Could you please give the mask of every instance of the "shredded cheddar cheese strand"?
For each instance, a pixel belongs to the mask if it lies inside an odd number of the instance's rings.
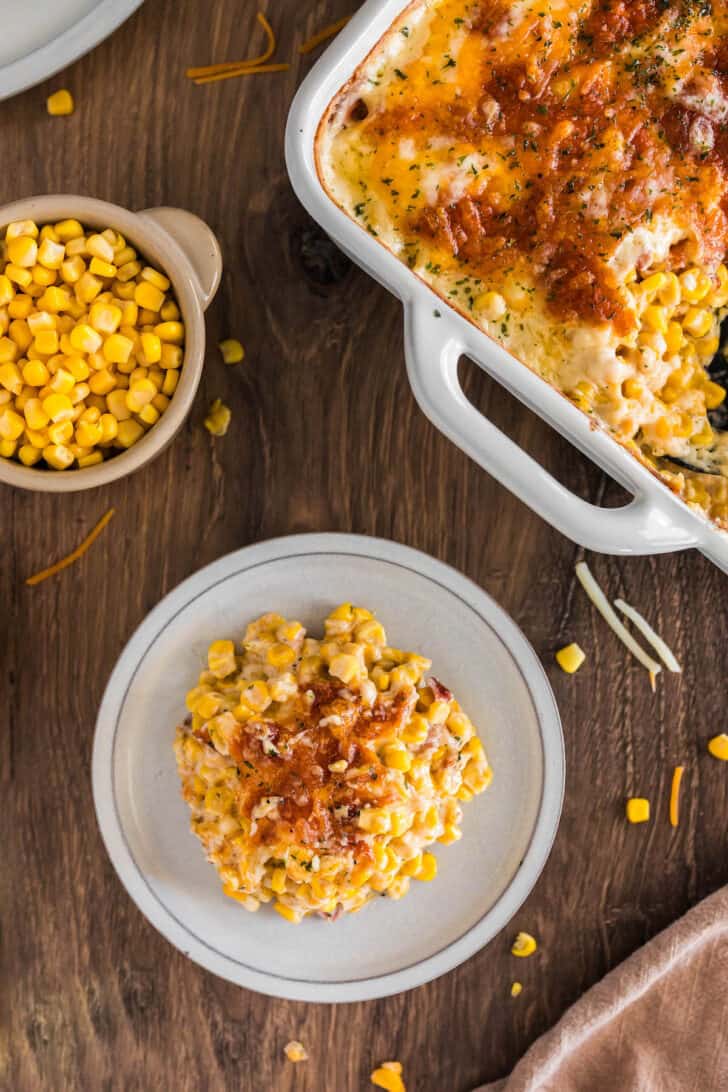
[[[636,627],[655,650],[662,661],[669,670],[674,673],[681,673],[681,667],[668,645],[661,638],[647,621],[637,610],[620,598],[613,603]]]
[[[684,766],[678,765],[674,770],[671,787],[669,810],[670,825],[677,828],[679,820],[679,798],[681,783],[684,771]]]
[[[602,590],[592,575],[586,562],[579,562],[575,567],[576,575],[593,604],[613,631],[650,674],[655,676],[661,672],[661,665],[652,659],[634,639],[621,622],[614,611]]]
[[[197,78],[192,81],[198,86],[232,78],[255,74],[287,71],[291,66],[286,63],[280,64],[261,65],[252,67],[246,67],[242,65],[237,68],[226,71],[214,73],[210,75]]]
[[[325,27],[301,44],[298,48],[299,54],[306,54],[312,51],[323,42],[337,34],[350,20],[351,16],[347,16]]]
[[[78,560],[89,548],[104,529],[115,513],[115,509],[111,508],[99,521],[89,534],[74,551],[51,566],[37,573],[26,579],[25,583],[30,586],[34,586],[56,574]]]
[[[194,67],[186,69],[186,76],[194,80],[226,71],[236,71],[241,68],[250,68],[264,65],[274,53],[276,46],[275,34],[265,15],[260,11],[256,17],[267,35],[268,43],[264,52],[257,57],[242,61],[223,62],[206,66]]]

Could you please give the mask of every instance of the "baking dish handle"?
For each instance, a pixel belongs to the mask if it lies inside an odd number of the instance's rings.
[[[696,544],[696,537],[673,521],[669,514],[644,495],[637,495],[628,505],[613,509],[599,507],[579,498],[559,482],[473,406],[462,391],[457,370],[463,347],[437,313],[419,305],[411,304],[405,307],[405,349],[409,379],[419,405],[432,422],[453,442],[551,525],[575,542],[595,551],[617,554],[639,554],[662,553],[687,548]]]

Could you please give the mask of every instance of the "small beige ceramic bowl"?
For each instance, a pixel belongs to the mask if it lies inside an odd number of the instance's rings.
[[[134,212],[96,199],[72,195],[35,196],[0,208],[0,233],[10,222],[29,219],[40,225],[74,217],[85,226],[96,228],[110,227],[120,232],[139,253],[169,277],[185,324],[185,352],[178,385],[167,409],[156,424],[132,447],[93,467],[55,471],[26,467],[10,459],[0,458],[0,481],[25,489],[50,492],[71,492],[104,485],[133,472],[156,457],[172,440],[189,412],[200,380],[204,361],[205,339],[204,312],[216,293],[222,272],[222,260],[219,244],[211,229],[195,215],[182,209],[163,207]]]

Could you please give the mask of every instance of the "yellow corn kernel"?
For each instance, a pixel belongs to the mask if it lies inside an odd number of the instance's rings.
[[[131,383],[126,396],[126,404],[128,409],[133,413],[138,413],[151,402],[157,392],[156,388],[152,382],[148,379],[142,378]]]
[[[37,255],[37,260],[40,265],[50,270],[59,270],[65,255],[65,247],[61,244],[53,241],[49,238],[45,237],[38,248]]]
[[[80,256],[65,259],[61,266],[61,277],[64,283],[74,285],[78,283],[83,275],[86,271],[86,264]]]
[[[244,359],[245,351],[240,341],[233,339],[225,339],[219,343],[219,347],[224,363],[230,365],[239,363]]]
[[[59,367],[48,383],[49,388],[54,392],[71,396],[74,389],[75,383],[73,376],[65,368]]]
[[[9,278],[3,274],[0,274],[0,307],[5,307],[15,298],[15,290]]]
[[[64,243],[77,238],[82,237],[84,233],[83,228],[79,221],[75,219],[66,219],[55,224],[54,229],[59,240]]]
[[[34,238],[24,236],[20,236],[11,240],[6,243],[6,251],[8,260],[17,266],[26,269],[33,267],[36,263],[38,252],[38,246]]]
[[[0,362],[4,363],[9,362],[14,362],[19,354],[19,347],[15,341],[8,337],[2,337],[0,340]]]
[[[131,419],[120,421],[118,425],[116,440],[117,445],[128,449],[144,435],[144,428],[137,422]]]
[[[63,470],[72,464],[74,460],[74,456],[68,447],[62,444],[52,444],[43,449],[43,457],[48,465],[54,469]]]
[[[695,337],[698,338],[705,336],[710,330],[713,324],[713,316],[710,311],[702,308],[690,307],[682,320],[683,329]]]
[[[73,414],[73,405],[67,394],[59,393],[51,393],[42,400],[42,408],[50,420],[57,423],[69,420]]]
[[[299,1063],[308,1059],[308,1054],[300,1041],[291,1040],[284,1048],[284,1053],[287,1059],[293,1063]]]
[[[728,761],[728,734],[722,733],[712,738],[708,743],[707,748],[709,752],[713,757],[722,761]]]
[[[660,292],[665,286],[667,282],[667,275],[663,272],[656,272],[648,277],[639,284],[639,289],[646,295],[652,296]]]
[[[106,397],[106,404],[109,411],[114,417],[118,421],[128,420],[131,416],[131,412],[127,406],[126,401],[126,396],[127,392],[122,390],[111,390]]]
[[[698,447],[708,447],[712,445],[714,441],[714,433],[708,421],[705,421],[700,429],[691,435],[690,439],[693,446]]]
[[[158,363],[161,359],[162,351],[162,344],[159,336],[155,333],[143,332],[140,337],[141,349],[145,362],[150,365]]]
[[[103,342],[101,335],[88,324],[82,323],[75,326],[70,334],[70,344],[77,352],[88,353],[95,353],[100,349]]]
[[[274,902],[274,909],[286,920],[297,925],[301,920],[302,916],[300,912],[294,910],[278,901]]]
[[[209,670],[218,678],[223,678],[235,671],[236,665],[234,643],[230,640],[218,640],[209,645],[207,657]]]
[[[103,279],[111,279],[115,277],[117,271],[116,266],[99,258],[95,257],[91,261],[89,267],[90,274]]]
[[[17,364],[12,361],[8,361],[0,365],[0,384],[6,390],[13,394],[18,395],[22,391],[24,383],[24,376]]]
[[[117,306],[103,302],[95,302],[91,307],[89,313],[89,323],[94,330],[103,335],[110,335],[116,332],[122,320],[122,310]]]
[[[426,852],[422,856],[422,862],[419,870],[415,875],[415,879],[425,882],[430,882],[437,876],[437,860],[432,853]]]
[[[514,981],[511,986],[510,991],[511,997],[516,998],[522,993],[523,987],[521,983],[517,981]]]
[[[117,436],[119,423],[116,417],[110,412],[106,413],[102,413],[98,421],[102,431],[102,438],[100,443],[107,444],[112,442]]]
[[[77,457],[77,463],[80,468],[86,468],[103,462],[103,456],[102,452],[97,450],[81,456]]]
[[[658,305],[651,305],[646,308],[642,315],[643,321],[647,328],[661,334],[666,334],[668,327],[668,314],[666,308]]]
[[[214,436],[221,437],[225,435],[228,429],[231,418],[231,411],[220,399],[216,399],[211,405],[208,414],[204,420],[205,428]],[[164,393],[168,393],[165,389],[166,383],[166,377],[162,388]]]
[[[177,369],[181,367],[183,360],[183,351],[181,347],[170,343],[162,343],[161,354],[159,364],[164,369]]]
[[[130,339],[119,333],[112,333],[104,342],[102,351],[105,359],[111,363],[116,363],[125,364],[128,362],[134,347],[134,342]]]
[[[170,282],[168,278],[158,271],[148,266],[142,269],[141,274],[141,280],[149,283],[157,288],[163,293],[169,290],[170,286]],[[151,310],[158,310],[158,308],[152,307]]]
[[[206,810],[218,815],[225,815],[230,811],[233,805],[234,801],[233,793],[228,789],[220,785],[209,788],[205,794],[204,801],[204,806]]]
[[[685,271],[679,278],[682,296],[682,299],[689,303],[695,303],[699,302],[706,297],[713,287],[709,276],[699,269],[696,268]]]
[[[270,882],[271,889],[277,894],[281,894],[285,892],[286,888],[286,868],[275,868],[272,872]]]
[[[650,817],[650,805],[649,800],[642,798],[629,798],[626,804],[626,816],[629,822],[634,824],[647,822]]]
[[[670,321],[665,334],[666,350],[669,355],[674,355],[679,352],[684,342],[684,337],[681,325],[675,321]]]
[[[40,398],[29,398],[26,402],[23,408],[24,416],[28,427],[32,430],[37,430],[44,429],[49,424],[50,418],[44,409]]]
[[[35,465],[42,457],[42,451],[38,448],[30,444],[24,444],[19,448],[17,453],[20,461],[24,465],[29,467]]]
[[[150,427],[155,424],[159,419],[160,415],[159,411],[150,403],[144,406],[137,414],[139,421],[147,427]]]
[[[66,89],[60,89],[47,97],[46,102],[47,111],[50,116],[67,116],[73,114],[75,107],[74,100],[71,92]]]
[[[136,285],[134,293],[134,300],[140,307],[154,312],[158,312],[164,301],[164,292],[154,284],[148,281],[144,281]]]
[[[112,391],[116,385],[116,377],[107,369],[103,369],[94,373],[89,380],[89,388],[94,394],[102,396],[107,395]]]
[[[572,674],[578,670],[585,660],[585,654],[577,643],[573,643],[556,652],[556,659],[562,669],[565,673]]]
[[[167,371],[165,374],[161,389],[164,396],[170,398],[175,392],[179,378],[179,375],[177,371]]]
[[[38,238],[39,234],[39,230],[35,222],[31,220],[15,221],[7,225],[6,232],[6,240],[14,239],[20,236],[28,236],[32,238]]]
[[[182,323],[177,321],[169,321],[156,324],[153,333],[159,338],[161,342],[180,344],[184,341],[184,327]]]
[[[114,257],[114,249],[112,244],[105,238],[103,234],[91,234],[86,241],[86,252],[96,258],[107,263],[113,263]]]
[[[26,295],[16,295],[13,299],[7,306],[8,314],[11,318],[21,320],[27,318],[31,312],[34,304],[32,298]]]
[[[446,824],[442,835],[438,839],[439,842],[446,845],[454,843],[462,838],[462,830],[454,824]]]
[[[42,450],[42,449],[48,445],[50,439],[48,435],[48,430],[44,428],[40,430],[36,430],[26,427],[25,432],[25,438],[29,444]]]
[[[75,441],[79,446],[91,448],[95,447],[102,439],[102,430],[99,423],[85,422],[79,422],[75,430]]]
[[[406,747],[399,743],[393,743],[384,748],[383,754],[385,765],[390,768],[398,770],[405,773],[409,771],[412,765],[412,758]]]
[[[511,953],[515,956],[524,958],[530,956],[536,951],[538,946],[536,940],[531,934],[524,932],[519,932],[516,937],[511,947]]]
[[[682,295],[680,282],[676,274],[671,272],[663,274],[664,280],[662,286],[659,291],[659,297],[661,302],[670,309],[674,309],[681,301]]]
[[[281,668],[289,666],[294,662],[297,656],[296,651],[285,644],[279,643],[275,643],[268,649],[267,656],[268,663],[277,668]]]
[[[56,445],[66,445],[73,438],[74,428],[71,419],[53,423],[48,426],[47,432],[50,443]]]
[[[14,263],[8,263],[5,268],[5,274],[10,281],[26,289],[31,285],[32,277],[30,270]]]
[[[329,665],[329,674],[334,677],[339,679],[347,685],[361,677],[363,671],[362,666],[359,660],[355,655],[348,653],[342,653],[332,658]]]
[[[402,740],[406,743],[415,746],[417,746],[425,742],[429,733],[431,725],[427,717],[419,713],[413,713],[409,722],[403,729],[401,733]]]

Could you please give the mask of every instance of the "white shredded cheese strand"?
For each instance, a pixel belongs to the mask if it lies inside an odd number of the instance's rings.
[[[616,600],[614,605],[631,621],[655,650],[670,672],[681,673],[681,667],[672,651],[641,614],[637,610],[620,598]]]
[[[575,566],[576,575],[593,604],[613,631],[625,645],[637,660],[652,674],[657,675],[662,671],[661,665],[652,659],[634,639],[619,619],[602,590],[591,573],[586,562],[580,562]]]

